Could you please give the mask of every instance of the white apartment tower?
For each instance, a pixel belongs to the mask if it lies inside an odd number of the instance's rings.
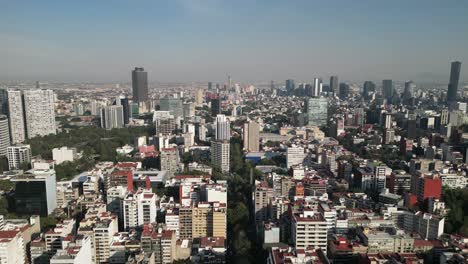
[[[230,123],[226,116],[222,114],[218,114],[216,118],[216,123],[215,121],[216,127],[216,140],[230,140],[230,135],[231,137],[230,130]]]
[[[10,145],[10,135],[9,128],[8,119],[6,115],[0,115],[0,156],[5,155],[7,155],[7,149]]]
[[[19,145],[7,147],[7,155],[9,167],[10,170],[17,169],[19,169],[20,165],[24,162],[31,162],[31,149],[30,145],[23,145],[19,144]]]
[[[22,98],[21,91],[15,90],[7,90],[8,103],[9,123],[10,127],[11,137],[11,144],[17,144],[21,143],[26,139],[25,128],[24,112]]]
[[[30,90],[26,90],[23,92],[24,100],[24,107],[26,123],[26,129],[28,138],[31,138],[39,136],[43,136],[51,134],[56,134],[55,114],[54,109],[55,105],[54,92],[48,89],[34,89]]]

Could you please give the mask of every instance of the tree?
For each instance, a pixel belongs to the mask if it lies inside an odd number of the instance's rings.
[[[22,162],[19,166],[19,170],[20,169],[24,171],[30,170],[31,169],[31,165],[30,162],[24,161],[26,162]]]
[[[57,223],[57,220],[54,218],[50,216],[46,216],[48,217],[40,217],[40,221],[41,231],[44,231],[51,228],[55,227]]]

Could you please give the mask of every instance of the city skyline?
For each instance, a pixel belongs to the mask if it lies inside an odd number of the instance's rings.
[[[310,79],[338,75],[341,80],[385,79],[448,82],[450,61],[468,61],[468,55],[464,48],[468,43],[468,37],[459,33],[468,31],[466,14],[468,3],[451,1],[442,3],[422,1],[381,3],[366,1],[355,3],[340,1],[325,4],[299,0],[295,5],[278,1],[237,2],[217,1],[159,1],[144,1],[139,5],[134,5],[128,1],[117,1],[112,6],[105,3],[72,3],[30,2],[26,5],[15,2],[5,3],[2,9],[0,39],[2,44],[0,68],[0,81],[23,80],[60,81],[98,81],[107,82],[129,80],[131,67],[143,67],[148,71],[149,82],[200,81],[219,79],[230,74],[234,80],[257,81],[261,80]],[[460,83],[467,81],[468,69],[462,67]]]

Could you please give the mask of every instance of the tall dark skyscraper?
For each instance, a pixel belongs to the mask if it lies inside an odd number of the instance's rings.
[[[339,86],[338,77],[339,76],[331,76],[330,79],[330,88],[331,92],[338,93]]]
[[[213,89],[212,84],[212,82],[208,82],[208,90],[211,91]]]
[[[368,99],[369,97],[369,93],[374,92],[375,92],[376,86],[372,81],[365,81],[363,87],[363,97]]]
[[[221,99],[222,98],[219,97],[211,99],[211,112],[212,116],[218,116],[216,115],[221,114]]]
[[[391,80],[383,80],[382,85],[382,91],[383,97],[389,101],[391,101],[393,96],[393,89],[394,91],[393,81]]]
[[[450,81],[448,87],[447,98],[447,102],[455,102],[457,99],[458,86],[460,74],[461,66],[461,62],[457,61],[455,61],[451,63]]]
[[[132,80],[133,98],[134,102],[140,103],[141,102],[147,102],[148,100],[148,79],[147,72],[141,67],[135,67],[135,68],[132,72]]]
[[[294,91],[295,87],[294,80],[290,79],[289,79],[285,81],[287,82],[285,84],[286,88],[286,91],[288,95],[292,95]]]

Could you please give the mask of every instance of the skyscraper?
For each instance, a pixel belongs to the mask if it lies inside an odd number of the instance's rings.
[[[345,99],[348,97],[350,92],[350,88],[348,84],[344,83],[340,83],[339,86],[339,97],[344,100]]]
[[[338,91],[339,83],[338,76],[331,76],[330,79],[330,88],[331,92],[337,93]]]
[[[148,100],[148,79],[147,72],[141,67],[135,67],[135,68],[132,72],[132,82],[133,98],[134,102],[140,103],[141,102],[147,102]]]
[[[292,95],[295,88],[294,80],[290,79],[287,79],[285,85],[287,94],[290,95]]]
[[[211,144],[211,159],[213,167],[220,169],[223,172],[229,172],[230,166],[230,145],[229,141],[225,140],[223,141],[212,141]]]
[[[0,89],[0,114],[7,115],[8,115],[8,94],[6,89]]]
[[[328,112],[328,102],[326,98],[309,98],[306,102],[306,111],[308,119],[308,124],[312,126],[323,126],[327,124]]]
[[[314,78],[312,94],[312,96],[316,97],[320,96],[320,95],[322,91],[322,81],[318,78]]]
[[[24,106],[26,126],[26,130],[28,138],[31,138],[39,136],[43,136],[51,134],[56,134],[55,111],[55,104],[54,93],[52,90],[44,89],[34,89],[30,90],[26,90],[23,92],[24,96]]]
[[[451,63],[450,81],[448,87],[447,98],[447,102],[455,102],[457,99],[458,86],[460,74],[461,66],[461,62],[457,61],[455,61]]]
[[[26,135],[24,117],[24,112],[22,98],[21,91],[15,90],[7,90],[8,104],[8,112],[10,129],[11,141],[12,144],[16,144],[21,143],[26,139]]]
[[[382,85],[382,93],[384,98],[388,100],[386,101],[391,101],[393,96],[393,89],[394,91],[393,81],[391,80],[383,80]]]
[[[216,140],[230,140],[231,133],[230,132],[230,123],[226,116],[222,114],[218,114],[216,118],[216,134],[215,136]]]
[[[244,149],[249,152],[258,152],[259,150],[259,131],[260,129],[259,124],[253,121],[244,124],[243,135],[244,145]]]
[[[10,145],[10,134],[9,130],[8,119],[6,115],[0,115],[0,156],[3,155],[7,155],[7,149]]]
[[[221,114],[221,100],[219,96],[216,98],[212,98],[211,101],[211,112],[212,116],[218,116],[216,115]]]
[[[412,81],[407,81],[406,83],[405,81],[405,86],[403,94],[403,100],[406,101],[413,97],[414,90],[416,86]]]
[[[374,83],[371,81],[365,81],[363,87],[363,97],[367,99],[369,98],[369,94],[372,92],[375,92],[376,87]]]
[[[213,89],[212,84],[212,82],[208,82],[208,90],[211,91]]]
[[[112,106],[107,106],[101,109],[101,127],[109,130],[115,128],[123,128],[124,126],[124,115],[123,106],[119,105],[110,105]]]

